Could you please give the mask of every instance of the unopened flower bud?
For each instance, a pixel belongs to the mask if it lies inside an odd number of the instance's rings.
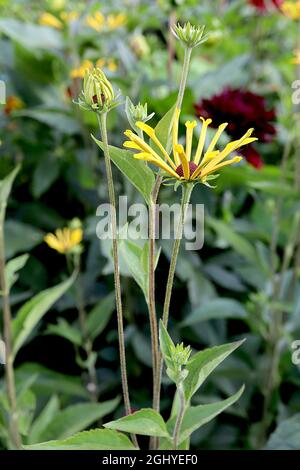
[[[97,67],[91,70],[86,70],[85,73],[83,85],[83,90],[80,97],[79,96],[78,104],[85,109],[88,109],[97,112],[106,112],[119,104],[117,101],[112,85],[104,73],[100,68]]]
[[[182,27],[179,23],[171,28],[171,30],[175,37],[183,43],[187,47],[191,49],[206,41],[208,37],[208,34],[204,34],[205,25],[201,26],[194,26],[187,22]]]
[[[138,132],[139,130],[136,126],[136,122],[140,121],[141,122],[146,122],[151,119],[154,115],[154,113],[149,114],[148,116],[147,103],[143,104],[140,103],[140,102],[136,105],[133,104],[129,97],[126,97],[125,108],[126,115],[130,125],[134,130]]]

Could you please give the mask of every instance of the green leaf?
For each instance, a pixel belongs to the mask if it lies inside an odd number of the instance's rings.
[[[54,287],[44,290],[23,305],[12,322],[13,342],[13,354],[15,356],[35,327],[43,316],[54,304],[69,288],[74,281],[75,277],[71,276],[69,279]]]
[[[34,198],[38,198],[47,191],[57,178],[58,178],[60,169],[59,160],[55,158],[48,156],[43,156],[36,167],[33,174],[32,185],[32,190]]]
[[[96,430],[87,431],[79,433],[65,440],[55,440],[32,445],[26,445],[22,447],[26,450],[134,450],[136,449],[128,437],[121,433],[112,430],[104,429],[94,429]]]
[[[53,394],[54,389],[56,393],[60,393],[66,396],[79,397],[87,399],[89,396],[88,391],[82,386],[82,381],[79,377],[66,375],[49,369],[37,363],[28,363],[28,362],[17,369],[16,374],[19,380],[24,381],[29,375],[38,374],[38,379],[33,385],[33,389],[37,396],[48,397]]]
[[[147,272],[144,271],[142,264],[142,258],[143,248],[139,245],[131,240],[127,239],[121,239],[120,242],[120,253],[128,268],[132,276],[143,292],[147,300],[147,296],[148,298]]]
[[[179,443],[181,443],[184,441],[196,430],[213,419],[223,411],[227,408],[233,404],[239,399],[242,394],[244,390],[244,386],[242,386],[239,391],[230,397],[225,400],[218,402],[210,404],[196,406],[188,408],[184,416],[181,428]],[[168,423],[168,427],[169,431],[173,430],[176,418],[172,418]]]
[[[6,249],[6,258],[10,258],[21,252],[23,253],[29,251],[38,244],[42,242],[44,236],[43,232],[29,225],[23,223],[16,220],[7,220],[4,225],[4,233],[6,245],[5,247]]]
[[[194,354],[186,366],[188,374],[184,382],[185,395],[188,402],[191,398],[199,388],[205,380],[220,363],[224,360],[246,340],[239,341],[209,348]]]
[[[47,403],[46,405],[32,424],[28,438],[28,444],[32,444],[41,440],[40,436],[43,431],[47,427],[59,410],[59,401],[56,395],[53,395]]]
[[[209,217],[206,220],[209,226],[213,228],[217,233],[220,238],[224,240],[237,252],[243,256],[252,263],[255,263],[257,260],[256,250],[252,247],[251,243],[246,240],[245,238],[238,234],[227,224],[223,222]]]
[[[158,123],[155,128],[155,132],[157,137],[160,141],[164,148],[166,149],[167,147],[168,140],[171,133],[171,128],[172,126],[174,113],[175,109],[175,104],[162,118]],[[151,147],[155,147],[155,151],[157,148],[151,141],[150,143]]]
[[[142,435],[161,437],[165,437],[169,436],[167,430],[166,425],[163,419],[160,414],[155,411],[151,409],[142,409],[132,414],[116,420],[107,423],[103,425],[106,428]]]
[[[46,334],[51,334],[55,335],[60,336],[68,340],[73,344],[78,345],[76,346],[81,346],[82,342],[82,336],[79,330],[75,326],[71,325],[63,318],[58,318],[57,320],[57,324],[52,324],[48,325],[46,332]]]
[[[160,347],[162,354],[163,358],[167,365],[170,364],[170,360],[172,356],[172,352],[174,349],[174,344],[163,323],[161,319],[159,325],[159,333]]]
[[[38,108],[36,109],[28,109],[19,111],[17,115],[21,117],[27,117],[36,120],[56,129],[66,134],[70,135],[75,134],[80,132],[80,128],[78,122],[74,118],[71,113],[63,112],[65,111],[46,109]],[[54,171],[54,168],[51,170]]]
[[[107,401],[102,403],[81,403],[69,406],[56,414],[45,429],[40,433],[39,438],[42,441],[47,441],[55,438],[60,439],[64,439],[74,434],[83,430],[104,416],[112,412],[117,406],[121,399],[117,398],[116,399]]]
[[[4,18],[0,20],[0,31],[10,38],[20,43],[24,47],[30,49],[55,49],[60,48],[62,44],[61,33],[51,27],[23,22],[13,19]]]
[[[2,205],[6,205],[9,196],[11,191],[12,186],[16,176],[20,170],[20,166],[17,166],[14,170],[7,175],[4,179],[0,180],[0,204]]]
[[[299,413],[287,419],[282,421],[271,435],[266,446],[267,450],[300,450],[300,413]]]
[[[6,278],[9,290],[17,280],[18,278],[18,271],[19,271],[23,268],[27,261],[29,257],[28,253],[17,257],[7,262],[5,269],[6,271]]]
[[[87,326],[88,332],[91,338],[96,338],[105,328],[111,316],[115,309],[115,294],[116,293],[112,292],[102,299],[100,301],[90,312],[87,319]]]
[[[153,171],[149,168],[145,162],[135,159],[132,152],[112,146],[109,146],[109,151],[111,159],[118,168],[133,185],[143,196],[147,203],[151,202],[150,201],[150,197],[155,181],[155,177]],[[98,146],[103,150],[103,143],[92,136],[93,139]]]
[[[229,318],[244,319],[248,317],[247,312],[241,303],[233,299],[228,298],[219,298],[211,300],[195,310],[182,322],[182,326],[186,326],[213,319],[225,318]]]

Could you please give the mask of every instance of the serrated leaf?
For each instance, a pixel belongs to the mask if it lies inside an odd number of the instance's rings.
[[[145,162],[138,160],[134,158],[132,152],[109,145],[110,158],[119,169],[125,176],[135,187],[143,196],[147,203],[149,203],[151,194],[155,181],[155,177],[153,171],[147,166]],[[101,141],[92,136],[93,139],[98,146],[103,150],[103,145]]]
[[[44,315],[54,304],[69,288],[76,277],[72,276],[69,279],[54,287],[44,290],[23,305],[12,322],[13,344],[13,354],[15,356],[35,327]]]
[[[128,437],[123,434],[116,431],[105,429],[94,429],[96,430],[87,431],[79,433],[65,440],[54,440],[37,444],[22,446],[26,450],[136,450],[135,446],[131,442]]]
[[[171,131],[173,120],[175,108],[175,104],[162,118],[158,123],[155,128],[155,132],[157,137],[160,141],[164,148],[167,149],[167,145]],[[150,143],[151,147],[155,148],[155,150],[158,150],[156,146],[151,142]],[[163,158],[165,158],[164,155]]]
[[[199,388],[205,380],[220,363],[224,360],[246,340],[239,341],[209,348],[194,354],[187,364],[186,367],[188,374],[184,382],[185,397],[188,402],[191,398]]]
[[[160,347],[164,360],[167,365],[171,365],[170,360],[172,356],[172,352],[174,349],[174,344],[163,323],[161,319],[160,321],[159,326],[159,337]]]
[[[161,437],[165,437],[169,436],[166,426],[164,421],[160,414],[155,411],[151,409],[143,409],[124,417],[107,423],[103,425],[106,428],[127,432],[134,434]]]
[[[225,400],[218,402],[210,404],[189,407],[186,412],[184,416],[181,428],[179,443],[181,443],[187,439],[196,430],[213,419],[223,411],[227,408],[233,404],[239,399],[242,394],[244,390],[244,386],[242,386],[239,391],[230,397]],[[176,418],[172,418],[168,424],[169,433],[172,429],[173,430]]]
[[[72,435],[85,429],[99,419],[113,411],[117,406],[121,399],[117,398],[101,403],[82,403],[71,405],[57,413],[49,423],[47,427],[40,433],[39,440],[46,441],[56,438],[60,439],[64,439]]]

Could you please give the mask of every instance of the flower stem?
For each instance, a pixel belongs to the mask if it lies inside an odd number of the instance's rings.
[[[6,351],[6,363],[5,372],[7,391],[11,411],[10,426],[10,433],[13,444],[17,449],[21,449],[22,443],[19,429],[16,393],[15,384],[13,362],[12,341],[11,312],[9,298],[9,288],[7,284],[5,270],[5,253],[4,230],[5,206],[3,203],[0,207],[0,284],[2,297],[3,313],[4,335],[4,339]]]
[[[175,273],[176,266],[183,232],[185,218],[193,186],[194,185],[189,183],[182,186],[182,197],[181,202],[180,215],[176,231],[170,263],[165,296],[162,321],[167,329],[169,314],[170,304]],[[161,352],[159,354],[158,365],[157,369],[156,386],[154,396],[155,400],[153,406],[154,409],[159,412],[160,406],[160,394],[162,373],[162,369],[163,365]]]
[[[184,54],[184,60],[182,68],[180,83],[176,103],[176,108],[181,108],[187,81],[192,49],[187,47],[186,46]],[[155,305],[155,240],[150,233],[149,248],[149,299],[151,295],[151,305]],[[156,377],[153,382],[153,409],[159,412],[160,408],[160,394],[162,370],[162,359],[159,350],[159,342],[157,338],[157,349],[158,347],[157,358]],[[155,207],[157,201],[162,179],[161,175],[158,175],[155,182],[151,197],[151,203]],[[171,131],[170,131],[166,147],[167,152],[170,153],[172,144]],[[158,439],[153,437],[150,441],[150,446],[153,450],[157,447]],[[151,216],[151,212],[149,209],[149,230],[151,224],[150,220]],[[158,337],[158,330],[156,325],[155,335]],[[155,235],[155,223],[152,230]],[[157,324],[156,316],[155,314],[155,319]]]
[[[103,144],[103,150],[105,159],[105,163],[108,186],[109,198],[111,209],[111,223],[114,275],[115,290],[117,314],[118,328],[119,352],[120,358],[121,376],[124,402],[126,415],[131,414],[131,407],[129,395],[127,373],[126,362],[125,343],[122,306],[121,291],[118,250],[117,231],[116,208],[116,203],[113,179],[107,134],[107,113],[101,113],[98,118],[101,136]],[[137,441],[135,436],[132,436],[135,444],[137,445]]]
[[[173,435],[173,450],[177,450],[179,442],[181,426],[182,424],[185,412],[185,408],[186,408],[184,391],[182,382],[180,382],[177,388],[178,395],[179,401],[179,409],[175,424]]]

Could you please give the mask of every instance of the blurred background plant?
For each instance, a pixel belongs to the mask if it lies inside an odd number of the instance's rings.
[[[15,180],[6,213],[5,232],[7,266],[11,263],[18,275],[9,293],[16,333],[22,334],[14,364],[16,384],[16,405],[20,413],[19,429],[23,442],[31,444],[44,440],[66,438],[78,431],[89,428],[106,415],[112,419],[122,416],[117,334],[114,317],[113,268],[108,244],[95,236],[97,222],[96,209],[101,202],[107,202],[104,161],[89,135],[98,135],[96,116],[72,104],[78,97],[85,69],[100,65],[116,88],[135,102],[148,103],[148,114],[155,113],[150,122],[152,127],[174,104],[184,51],[170,33],[168,28],[177,21],[206,24],[210,37],[193,55],[181,117],[182,123],[198,114],[213,118],[214,123],[229,121],[235,124],[223,138],[225,142],[245,128],[255,127],[259,139],[245,156],[248,161],[233,169],[224,169],[215,192],[199,184],[193,192],[192,201],[206,204],[205,250],[180,254],[171,306],[170,332],[173,339],[183,341],[197,350],[246,337],[248,341],[226,360],[195,395],[196,403],[209,403],[235,393],[242,381],[246,386],[245,392],[234,407],[193,434],[192,447],[206,449],[300,448],[294,436],[300,430],[300,369],[291,361],[293,340],[300,339],[299,140],[299,110],[292,102],[292,83],[298,77],[299,19],[289,14],[280,1],[225,0],[171,1],[116,0],[111,2],[51,0],[44,1],[0,0],[0,79],[6,82],[7,99],[0,116],[1,138],[0,177],[1,181],[19,162],[23,165]],[[121,267],[123,287],[128,372],[133,409],[151,406],[150,383],[151,348],[146,306],[123,249]],[[80,219],[83,231],[82,251],[80,255],[80,300],[74,284],[64,293],[69,272],[64,256],[51,250],[43,240],[46,234],[69,225],[73,218]],[[162,286],[157,292],[157,314],[161,316],[172,241],[163,240],[157,276]],[[0,393],[0,437],[2,449],[14,447],[8,425],[10,409],[2,378]],[[122,146],[124,131],[128,126],[124,107],[118,107],[111,114],[108,122],[111,145]],[[62,286],[27,320],[26,305],[53,286]],[[117,194],[128,194],[130,204],[140,197],[118,171],[114,173]],[[163,384],[161,413],[165,414],[171,403],[168,392],[172,384],[166,379]],[[173,202],[177,196],[166,186],[161,194],[161,202]],[[79,315],[84,311],[84,331]]]

